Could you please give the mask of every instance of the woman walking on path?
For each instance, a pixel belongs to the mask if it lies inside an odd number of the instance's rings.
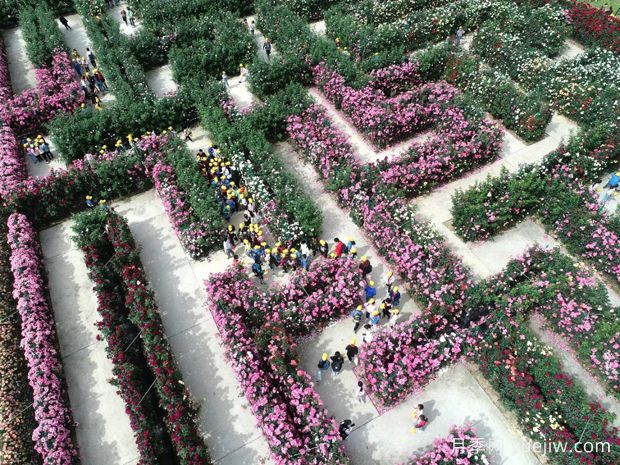
[[[345,350],[346,350],[347,357],[350,363],[357,364],[356,358],[359,352],[359,349],[356,345],[356,340],[357,339],[353,338],[350,343],[350,344],[346,346]]]
[[[120,13],[122,19],[127,26],[128,26],[127,12],[123,9],[122,9]]]
[[[61,15],[59,18],[59,20],[63,26],[64,26],[66,30],[71,30],[71,28],[69,24],[67,19],[63,16]]]
[[[356,397],[358,402],[361,404],[365,403],[366,397],[364,387],[362,381],[358,381],[357,386],[358,384],[358,389],[356,393]]]
[[[267,37],[263,45],[263,48],[266,54],[268,62],[270,60],[270,56],[272,49],[272,45],[269,39]]]

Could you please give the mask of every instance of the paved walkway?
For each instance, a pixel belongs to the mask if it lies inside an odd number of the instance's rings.
[[[128,36],[132,36],[138,34],[142,26],[140,22],[135,16],[135,9],[134,12],[134,18],[135,26],[132,26],[129,22],[129,20],[127,25],[122,19],[121,14],[121,10],[127,9],[127,2],[121,2],[118,6],[108,9],[108,15],[117,21],[119,25],[120,32]]]
[[[16,95],[28,89],[34,88],[36,84],[34,65],[29,60],[26,53],[26,45],[20,28],[14,28],[2,32],[4,39],[9,70],[13,91]]]
[[[139,456],[123,400],[116,393],[116,388],[107,381],[113,377],[112,364],[105,352],[106,342],[95,339],[98,333],[96,324],[100,319],[97,309],[97,302],[92,283],[88,277],[82,251],[70,241],[72,221],[66,221],[41,232],[41,240],[49,282],[51,301],[55,317],[70,402],[77,425],[76,429],[78,446],[82,463],[92,465],[126,465],[138,463]]]
[[[265,37],[260,30],[256,29],[255,30],[254,38],[257,45],[257,50],[259,55],[263,60],[267,62],[269,61],[263,47],[265,41]],[[272,44],[271,55],[272,57],[278,54],[277,50],[272,40]],[[256,17],[254,15],[246,17],[248,24],[251,24],[252,21],[256,21]]]
[[[260,464],[260,458],[268,457],[268,448],[249,406],[238,385],[218,337],[218,331],[210,313],[205,309],[206,294],[202,283],[212,273],[223,271],[229,263],[223,252],[212,254],[207,261],[195,262],[187,257],[171,227],[156,191],[152,190],[113,205],[116,211],[127,218],[136,243],[141,247],[140,254],[148,278],[154,290],[166,332],[186,385],[194,398],[200,405],[199,422],[212,456],[220,464],[228,465],[249,464]]]
[[[148,86],[153,92],[156,97],[160,98],[176,94],[178,87],[177,83],[173,80],[172,71],[170,65],[166,63],[166,65],[150,70],[145,73]]]
[[[238,109],[242,111],[250,108],[259,102],[259,99],[250,92],[247,79],[241,82],[241,76],[235,76],[228,79],[229,81],[228,93],[236,105]]]
[[[75,48],[82,57],[87,57],[86,48],[90,48],[96,54],[92,47],[92,43],[84,26],[81,16],[77,14],[65,16],[71,28],[68,30],[58,21],[59,26],[63,34],[64,41],[70,52]],[[104,104],[115,100],[115,96],[108,90],[101,99]]]
[[[26,153],[25,157],[25,161],[28,173],[30,177],[41,178],[48,176],[52,169],[66,169],[66,165],[62,159],[60,158],[58,150],[50,137],[46,137],[54,158],[50,163],[41,162],[35,163]]]

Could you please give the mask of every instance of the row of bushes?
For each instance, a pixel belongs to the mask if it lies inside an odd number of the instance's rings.
[[[126,221],[116,214],[100,209],[95,209],[75,216],[74,241],[85,252],[85,261],[98,298],[98,311],[102,317],[100,330],[108,345],[106,351],[113,364],[114,383],[125,403],[135,436],[142,463],[177,463],[185,465],[204,465],[212,463],[196,425],[196,411],[191,402],[168,343],[164,336],[165,332],[157,306],[143,269],[136,246]]]
[[[2,0],[0,3],[0,29],[7,29],[17,26],[20,15],[20,8],[25,7],[33,7],[40,3],[38,0]],[[57,0],[50,5],[56,15],[68,13],[74,11],[73,0]]]
[[[256,119],[246,118],[229,119],[220,104],[224,98],[223,89],[219,84],[208,91],[201,93],[199,110],[203,126],[208,128],[214,140],[224,154],[236,154],[251,164],[254,172],[268,188],[279,208],[288,215],[289,222],[298,224],[302,228],[304,236],[309,238],[319,236],[322,230],[322,214],[311,198],[302,191],[295,178],[285,166],[284,162],[278,157],[273,157],[273,148],[267,139],[268,134],[262,130],[271,128],[269,124],[264,128],[253,126]],[[283,91],[283,101],[296,101],[298,106],[286,107],[282,104],[275,104],[260,114],[265,115],[272,111],[277,112],[270,116],[274,121],[283,121],[289,114],[302,111],[309,102],[306,98],[300,97],[304,91],[297,86]],[[237,162],[237,167],[243,172],[242,168]],[[290,90],[291,98],[287,97]]]
[[[94,51],[98,59],[98,63],[111,86],[115,97],[124,104],[138,100],[151,99],[153,95],[147,84],[145,73],[140,63],[133,54],[128,42],[128,38],[120,32],[118,23],[107,14],[105,0],[75,0],[76,9],[81,16],[89,37],[92,42]]]
[[[57,51],[66,49],[64,43],[63,36],[56,21],[56,14],[45,0],[34,4],[25,6],[19,12],[20,26],[26,45],[26,50],[29,60],[38,68],[48,67]]]
[[[11,382],[0,382],[0,456],[4,465],[21,465],[33,463],[37,463],[38,458],[35,453],[32,435],[35,428],[35,421],[33,411],[29,407],[33,404],[32,392],[28,383],[28,370],[23,352],[20,346],[21,336],[20,318],[16,309],[16,303],[12,296],[12,277],[10,271],[10,251],[8,245],[4,240],[7,236],[7,216],[3,213],[0,217],[0,236],[2,240],[0,244],[0,368],[3,378]]]

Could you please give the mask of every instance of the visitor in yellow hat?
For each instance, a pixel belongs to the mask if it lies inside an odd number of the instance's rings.
[[[320,240],[319,243],[319,253],[325,258],[327,258],[328,254],[329,248],[325,240]]]
[[[390,291],[395,282],[396,279],[394,274],[392,271],[388,271],[385,278],[385,279],[388,295]]]
[[[329,369],[331,365],[329,359],[329,357],[327,353],[323,353],[321,359],[318,363],[318,369],[316,375],[316,382],[319,383],[322,381],[323,377],[323,373],[329,370]]]
[[[360,271],[362,272],[364,276],[368,276],[372,271],[372,266],[370,262],[366,256],[362,256],[360,265],[359,266]]]

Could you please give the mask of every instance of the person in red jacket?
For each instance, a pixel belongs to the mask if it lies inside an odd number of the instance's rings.
[[[347,253],[347,249],[345,244],[338,238],[335,238],[334,241],[335,245],[334,252],[337,258],[341,257],[342,255]]]

